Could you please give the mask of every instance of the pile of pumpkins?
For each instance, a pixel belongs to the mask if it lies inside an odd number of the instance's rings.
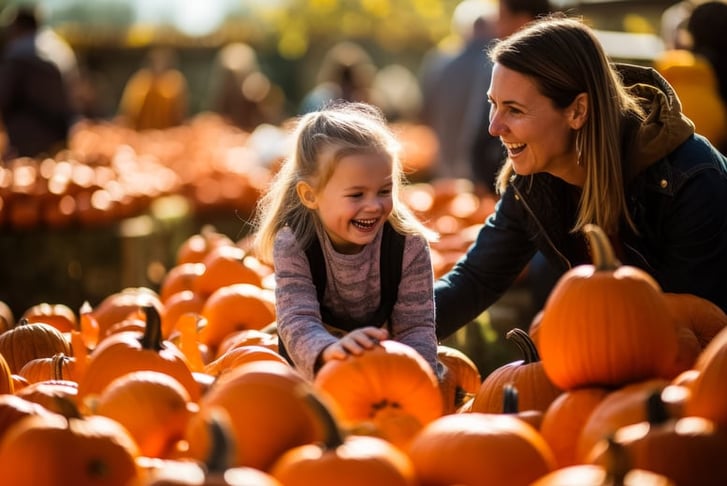
[[[95,305],[84,305],[77,313],[61,304],[38,304],[16,319],[0,305],[0,483],[15,485],[319,485],[392,485],[413,486],[476,485],[543,486],[566,485],[727,485],[727,398],[724,381],[727,371],[727,314],[695,295],[666,293],[644,272],[617,262],[607,239],[598,227],[587,228],[594,263],[576,267],[563,276],[528,330],[514,329],[507,336],[524,355],[482,377],[470,358],[457,349],[440,345],[438,354],[447,371],[441,381],[413,348],[388,340],[363,355],[325,364],[313,380],[305,380],[277,351],[273,272],[239,243],[209,229],[186,239],[158,292],[145,288],[126,288]]]

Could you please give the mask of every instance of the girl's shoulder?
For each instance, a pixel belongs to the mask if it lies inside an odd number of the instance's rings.
[[[274,249],[275,253],[283,251],[287,253],[301,251],[301,247],[294,232],[290,227],[284,226],[275,234],[274,243]]]

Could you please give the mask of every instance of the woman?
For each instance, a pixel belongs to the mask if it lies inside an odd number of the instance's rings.
[[[465,256],[435,286],[438,337],[444,338],[488,308],[510,287],[537,249],[561,272],[591,261],[582,229],[586,223],[595,223],[607,232],[622,263],[646,269],[667,292],[690,292],[712,301],[727,311],[727,210],[727,160],[703,137],[694,133],[693,124],[681,114],[679,102],[670,86],[652,68],[611,65],[594,33],[579,20],[553,16],[533,23],[494,46],[490,54],[494,66],[488,98],[491,104],[489,133],[500,138],[509,156],[497,180],[501,199]]]

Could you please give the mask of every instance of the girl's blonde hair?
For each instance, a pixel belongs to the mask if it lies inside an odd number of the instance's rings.
[[[291,154],[283,163],[268,189],[259,199],[254,220],[253,248],[257,257],[266,263],[271,263],[275,236],[282,227],[289,226],[304,249],[315,236],[319,222],[316,212],[301,204],[296,188],[298,181],[305,181],[318,191],[325,187],[341,157],[355,153],[379,153],[391,160],[392,172],[392,194],[393,206],[388,220],[397,231],[404,234],[418,234],[430,240],[436,239],[436,234],[424,226],[400,199],[400,189],[406,183],[399,156],[400,146],[380,109],[370,104],[357,102],[335,102],[318,111],[300,116],[294,132],[295,143]]]
[[[579,156],[579,163],[585,165],[586,177],[573,232],[580,232],[586,223],[595,223],[611,234],[616,234],[622,216],[633,227],[626,206],[622,161],[623,153],[623,133],[629,121],[637,121],[644,116],[637,99],[628,93],[592,30],[580,20],[555,14],[541,20],[537,20],[493,47],[489,54],[492,61],[529,77],[534,81],[541,94],[551,99],[556,107],[567,108],[579,93],[587,93],[589,105],[588,118],[576,135],[575,143]],[[503,193],[514,173],[512,163],[507,161],[498,177],[498,191]]]

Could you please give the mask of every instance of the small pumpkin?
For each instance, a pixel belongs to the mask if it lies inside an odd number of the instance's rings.
[[[178,380],[188,391],[193,402],[199,400],[200,388],[193,375],[185,356],[171,343],[162,339],[160,316],[155,306],[151,305],[143,308],[146,318],[144,334],[134,331],[116,333],[105,339],[95,348],[86,365],[86,369],[79,385],[79,398],[85,400],[88,396],[101,393],[112,380],[129,372],[143,370],[151,370],[166,373]]]
[[[518,391],[520,408],[527,410],[545,411],[555,398],[561,394],[561,390],[554,385],[546,373],[536,347],[526,331],[518,328],[512,328],[506,335],[506,339],[515,343],[523,355],[523,359],[514,361],[498,367],[485,377],[474,398],[471,410],[475,412],[490,413],[502,413],[503,399],[503,391],[507,385],[513,385]]]
[[[116,420],[126,428],[139,446],[140,453],[148,457],[168,458],[177,441],[182,440],[189,420],[198,409],[197,405],[191,402],[188,391],[174,378],[167,374],[155,371],[144,370],[128,373],[117,378],[108,384],[93,403],[93,412]]]
[[[70,343],[58,329],[50,324],[38,322],[30,323],[21,318],[16,326],[12,329],[0,334],[0,352],[5,358],[12,373],[18,373],[26,363],[34,359],[46,357],[51,357],[57,353],[72,354]]]
[[[478,367],[469,356],[459,349],[453,347],[439,344],[437,348],[437,357],[447,370],[440,387],[443,396],[444,408],[443,414],[454,413],[471,398],[475,396],[480,387],[482,380]]]

